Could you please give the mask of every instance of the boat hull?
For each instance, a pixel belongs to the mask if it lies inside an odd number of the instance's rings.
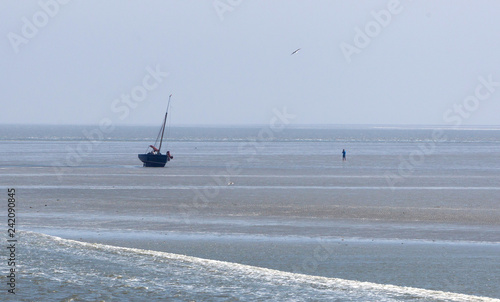
[[[169,157],[165,154],[152,154],[148,153],[146,154],[138,154],[139,159],[143,162],[143,166],[146,167],[164,167],[169,160]]]

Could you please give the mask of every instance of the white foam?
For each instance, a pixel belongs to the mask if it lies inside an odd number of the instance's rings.
[[[496,299],[441,291],[374,283],[299,274],[240,264],[199,258],[163,252],[83,242],[47,235],[29,232],[22,232],[23,235],[34,238],[34,243],[44,247],[49,246],[58,246],[76,253],[82,257],[93,257],[92,261],[102,260],[104,261],[129,262],[137,265],[137,270],[156,270],[153,275],[159,277],[152,280],[148,279],[145,286],[146,278],[139,276],[129,276],[125,286],[142,292],[148,290],[148,286],[162,288],[166,290],[173,286],[182,286],[183,290],[196,292],[197,287],[207,286],[202,283],[212,284],[206,279],[217,278],[217,289],[211,287],[203,290],[208,294],[225,295],[237,290],[236,297],[243,297],[251,292],[254,296],[281,299],[290,295],[307,300],[323,300],[328,301],[333,297],[344,297],[348,301],[368,300],[373,301],[429,300],[448,301],[500,301]],[[164,282],[159,276],[173,274],[174,270],[167,265],[177,264],[176,269],[183,268],[179,275],[186,279]],[[119,274],[114,274],[107,276],[116,281],[124,277]],[[78,283],[76,276],[72,282]]]

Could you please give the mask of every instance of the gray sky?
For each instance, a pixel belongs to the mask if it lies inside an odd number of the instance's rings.
[[[500,109],[500,1],[347,1],[247,0],[183,1],[70,0],[10,1],[2,0],[0,4],[0,84],[2,113],[0,123],[95,124],[106,118],[117,124],[160,124],[169,95],[173,94],[171,112],[172,124],[267,124],[272,117],[274,108],[296,115],[293,124],[391,124],[498,125]]]

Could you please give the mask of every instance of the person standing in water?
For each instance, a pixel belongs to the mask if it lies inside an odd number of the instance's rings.
[[[342,154],[342,160],[345,161],[346,161],[346,153],[345,149],[343,149]]]

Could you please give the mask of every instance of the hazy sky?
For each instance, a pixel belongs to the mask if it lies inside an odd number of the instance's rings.
[[[173,94],[171,112],[172,124],[266,124],[271,119],[275,108],[295,115],[294,124],[382,124],[499,125],[500,106],[500,1],[388,1],[206,0],[148,1],[106,0],[50,0],[28,1],[0,0],[0,59],[1,123],[95,124],[106,118],[117,124],[160,124],[169,95]]]

